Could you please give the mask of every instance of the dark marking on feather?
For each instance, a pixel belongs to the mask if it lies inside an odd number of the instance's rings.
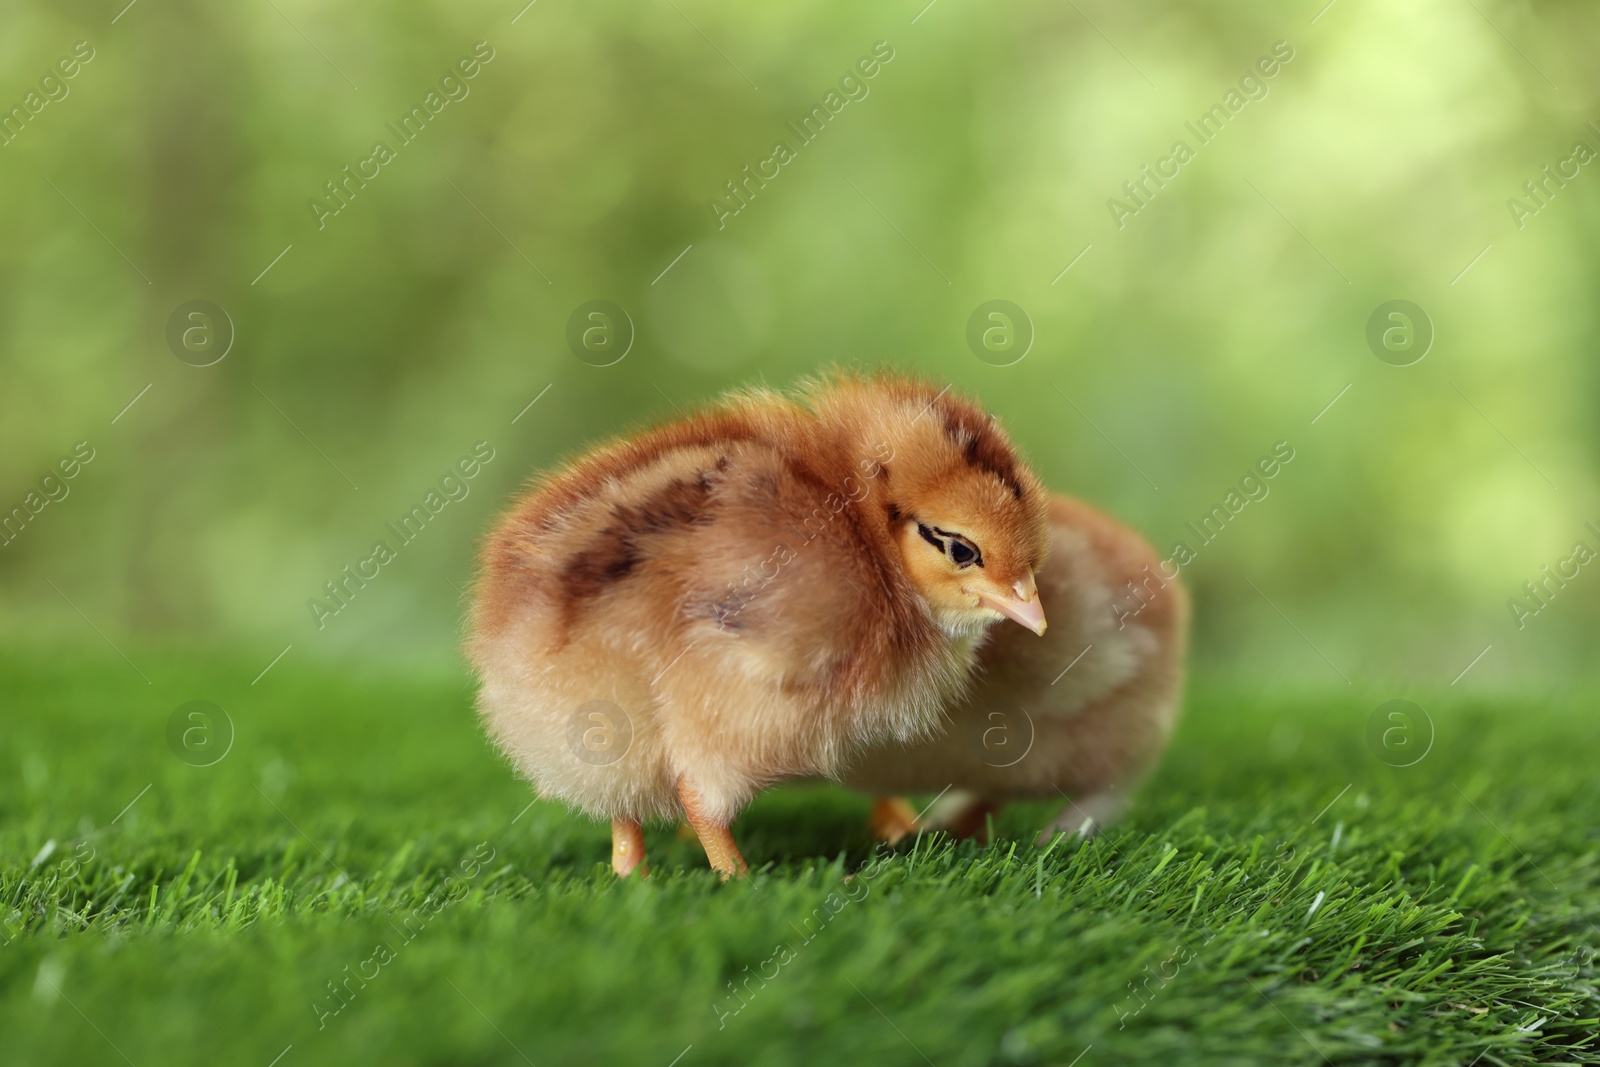
[[[718,629],[726,633],[737,635],[748,630],[748,620],[741,618],[750,598],[742,598],[736,592],[720,598],[700,600],[685,603],[682,614],[686,619],[715,621]]]
[[[778,481],[769,471],[760,471],[751,476],[749,484],[753,493],[763,498],[770,503],[776,501],[780,491]]]
[[[1025,494],[1017,473],[1017,458],[1009,446],[992,427],[992,421],[968,406],[953,404],[943,409],[945,434],[952,443],[961,448],[965,462],[970,466],[996,477],[1020,501]]]
[[[742,444],[762,444],[767,438],[755,422],[744,413],[726,410],[705,412],[675,423],[669,423],[584,457],[550,478],[538,488],[542,510],[534,521],[539,532],[553,531],[561,520],[601,493],[604,485],[656,464],[672,453],[688,449],[711,448],[724,449]],[[715,466],[720,473],[733,461],[723,452]]]
[[[613,507],[611,521],[596,535],[588,546],[572,556],[563,570],[561,584],[568,604],[594,596],[607,587],[626,578],[652,555],[648,542],[652,536],[680,528],[707,524],[711,520],[707,506],[713,483],[706,472],[701,472],[693,481],[675,479],[658,489],[638,504],[618,504]]]

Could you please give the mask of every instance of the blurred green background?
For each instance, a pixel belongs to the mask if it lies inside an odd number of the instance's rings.
[[[1584,541],[1600,549],[1595,430],[1600,166],[1584,164],[1539,206],[1523,189],[1600,139],[1599,35],[1592,4],[1452,0],[1134,7],[1096,2],[713,5],[709,3],[194,3],[16,3],[0,16],[0,109],[23,108],[0,148],[0,510],[21,506],[80,441],[95,457],[0,550],[0,635],[19,647],[115,644],[135,664],[152,644],[231,649],[264,665],[289,644],[294,657],[452,662],[477,538],[529,473],[597,440],[757,379],[782,386],[827,364],[897,364],[978,396],[1003,419],[1050,485],[1112,509],[1166,550],[1283,440],[1296,456],[1183,572],[1197,596],[1196,660],[1209,670],[1321,682],[1394,679],[1444,688],[1486,647],[1463,686],[1559,687],[1590,663],[1600,580],[1587,566],[1519,631],[1506,602]],[[357,597],[319,630],[307,605],[481,441],[496,457]],[[225,308],[236,335],[225,359],[203,368],[179,360],[166,339],[174,309],[201,298]],[[568,349],[568,318],[595,298],[626,308],[637,335],[624,360],[597,368]],[[1435,336],[1421,362],[1395,367],[1368,348],[1368,317],[1396,298],[1421,306]],[[1034,340],[1021,360],[979,359],[966,340],[973,310],[997,298],[1024,309]],[[478,45],[483,62],[409,144],[390,130]],[[384,140],[395,153],[321,228],[309,202]],[[875,50],[891,55],[807,144],[790,129]],[[730,218],[726,183],[766,161],[781,140],[795,155]],[[1183,140],[1195,154],[1140,205],[1122,189]],[[1235,114],[1226,98],[1275,46],[1293,53]],[[70,80],[40,83],[82,41],[93,53]],[[1205,145],[1187,127],[1221,104],[1227,125]]]

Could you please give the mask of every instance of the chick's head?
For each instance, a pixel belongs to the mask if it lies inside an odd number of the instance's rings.
[[[895,458],[890,486],[889,519],[905,570],[943,628],[954,634],[977,632],[1006,617],[1042,636],[1047,623],[1033,576],[1043,561],[1048,542],[1048,494],[992,419],[970,404],[948,401],[940,422],[926,419]]]

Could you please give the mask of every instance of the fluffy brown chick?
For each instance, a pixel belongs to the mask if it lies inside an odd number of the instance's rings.
[[[881,795],[874,809],[874,830],[890,841],[919,827],[908,804],[887,795],[916,792],[941,793],[927,825],[963,836],[984,833],[986,817],[1011,799],[1068,798],[1068,804],[1041,836],[1042,842],[1063,828],[1087,834],[1112,819],[1164,749],[1178,711],[1188,614],[1188,601],[1176,574],[1137,533],[1080,501],[1057,495],[1049,504],[1050,550],[1036,578],[1040,596],[1050,609],[1051,627],[1042,641],[1012,628],[997,630],[979,651],[976,684],[953,704],[944,730],[913,742],[882,742],[852,759],[841,777],[852,787]]]
[[[537,480],[486,538],[468,649],[481,681],[479,709],[492,738],[539,792],[613,823],[613,868],[625,875],[644,862],[641,821],[685,814],[723,877],[744,873],[745,864],[727,828],[737,812],[761,788],[789,776],[837,776],[848,755],[866,746],[915,742],[937,734],[944,709],[967,688],[983,634],[1006,615],[1039,633],[1046,627],[1033,577],[1047,549],[1046,494],[996,423],[975,404],[903,377],[834,375],[785,395],[762,389],[733,394],[701,414],[607,443]]]

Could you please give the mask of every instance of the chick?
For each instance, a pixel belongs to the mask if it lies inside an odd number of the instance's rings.
[[[491,738],[540,792],[613,824],[613,869],[625,876],[645,863],[641,822],[684,814],[724,879],[747,870],[728,825],[757,791],[789,776],[837,776],[848,755],[864,747],[931,739],[972,676],[980,643],[991,625],[1007,616],[1037,634],[1047,626],[1033,576],[1046,550],[1048,496],[993,419],[969,401],[900,377],[834,375],[787,396],[761,389],[734,394],[701,414],[603,445],[537,481],[489,534],[482,555],[467,651],[481,682],[479,709]]]
[[[1006,629],[995,632],[980,650],[976,685],[952,705],[944,730],[929,739],[879,744],[853,758],[841,776],[848,786],[878,794],[872,825],[878,836],[891,841],[920,827],[907,803],[886,794],[941,792],[927,825],[964,837],[984,833],[986,817],[1010,799],[1067,797],[1070,803],[1040,836],[1041,843],[1063,828],[1087,834],[1115,817],[1163,750],[1177,715],[1188,619],[1188,599],[1175,574],[1135,532],[1082,502],[1056,495],[1049,504],[1050,548],[1036,579],[1040,597],[1050,606],[1052,626],[1042,641]]]

